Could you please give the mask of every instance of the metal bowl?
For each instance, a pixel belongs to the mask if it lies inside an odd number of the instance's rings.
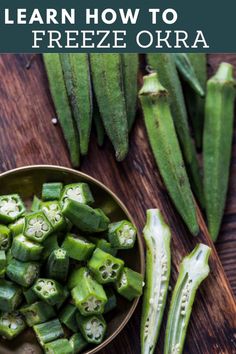
[[[129,212],[117,196],[104,185],[95,179],[85,174],[68,168],[49,165],[36,165],[19,168],[0,174],[0,194],[19,193],[25,202],[30,199],[36,194],[40,195],[42,184],[46,182],[50,182],[59,181],[65,184],[84,181],[89,183],[96,201],[96,205],[102,208],[112,221],[117,221],[125,218],[134,223],[133,219]],[[107,334],[105,340],[98,346],[89,348],[86,352],[86,354],[96,353],[107,345],[117,336],[127,323],[131,317],[138,303],[139,299],[135,299],[132,303],[120,297],[118,297],[118,305],[116,310],[106,316],[108,327]],[[37,354],[42,352],[32,331],[29,329],[17,338],[11,341],[6,341],[0,338],[0,354],[8,354],[12,353],[17,354]],[[133,249],[119,252],[118,256],[124,259],[127,266],[140,273],[144,274],[144,251],[140,235],[138,235],[136,244]]]

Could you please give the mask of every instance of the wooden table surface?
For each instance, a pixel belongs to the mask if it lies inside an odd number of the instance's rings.
[[[114,191],[127,206],[141,231],[144,225],[146,208],[159,207],[162,211],[172,230],[172,274],[171,285],[176,280],[180,259],[194,247],[197,242],[203,242],[213,247],[212,254],[210,261],[211,273],[199,291],[194,306],[186,342],[185,352],[202,354],[211,353],[236,353],[236,346],[233,332],[236,327],[235,318],[235,304],[232,289],[236,292],[236,274],[235,270],[236,240],[236,186],[235,182],[236,174],[236,142],[234,137],[233,157],[228,201],[219,240],[216,246],[220,260],[211,242],[203,220],[200,214],[201,232],[197,238],[192,238],[173,208],[159,175],[147,142],[146,133],[140,116],[131,135],[130,152],[125,162],[119,163],[114,162],[113,151],[108,141],[102,149],[97,147],[94,136],[88,156],[82,161],[81,170],[91,175],[104,183]],[[25,69],[30,55],[0,55],[0,172],[17,167],[33,164],[50,164],[70,166],[66,148],[59,126],[55,126],[50,122],[55,113],[48,89],[47,81],[40,55],[35,57],[29,70]],[[139,331],[140,309],[138,309],[130,322],[118,337],[105,349],[101,353],[105,354],[112,353],[134,354],[139,353]],[[236,55],[221,55],[209,55],[209,71],[213,70],[221,60],[231,61],[236,66]],[[164,328],[162,328],[157,348],[155,353],[163,353],[163,346]]]

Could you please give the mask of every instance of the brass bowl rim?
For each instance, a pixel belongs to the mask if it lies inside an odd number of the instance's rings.
[[[133,218],[128,210],[124,204],[116,194],[105,185],[101,182],[95,178],[85,173],[81,172],[68,167],[54,165],[41,164],[37,165],[29,165],[16,168],[0,173],[0,178],[17,172],[22,171],[41,169],[49,169],[62,171],[66,172],[71,173],[80,177],[82,177],[92,182],[98,186],[103,189],[112,196],[112,197],[118,204],[134,225],[135,225]],[[93,354],[106,347],[124,328],[131,318],[138,304],[140,298],[136,298],[138,299],[133,300],[133,303],[128,313],[124,319],[115,331],[103,342],[98,346],[90,350],[85,352],[84,354]],[[145,264],[144,253],[144,248],[139,230],[137,229],[137,237],[139,254],[141,267],[141,274],[144,275]]]

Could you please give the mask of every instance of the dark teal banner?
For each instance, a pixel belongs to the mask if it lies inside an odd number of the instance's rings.
[[[1,0],[0,7],[0,52],[31,52],[35,53],[46,52],[151,52],[159,51],[166,52],[236,52],[235,27],[236,2],[232,0],[218,1],[211,1],[201,0],[195,1],[159,0],[128,0],[124,1],[96,0],[46,0],[35,1],[31,0]]]

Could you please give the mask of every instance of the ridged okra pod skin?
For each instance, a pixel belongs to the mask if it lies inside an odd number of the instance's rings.
[[[69,257],[67,251],[61,248],[58,248],[51,253],[48,259],[46,267],[48,277],[62,282],[66,281],[69,269]]]
[[[171,233],[169,227],[164,221],[163,217],[159,209],[149,209],[147,212],[147,220],[143,232],[146,245],[146,270],[144,294],[142,308],[140,337],[141,339],[141,354],[152,354],[155,349],[159,334],[168,293],[168,289],[171,269],[171,253],[170,249]]]
[[[54,103],[58,118],[60,122],[62,130],[70,152],[70,156],[73,167],[78,167],[80,162],[79,149],[79,145],[78,136],[74,122],[68,98],[61,65],[60,58],[59,54],[52,53],[54,54],[44,53],[43,57],[48,79],[51,93]]]
[[[99,109],[106,132],[114,147],[116,154],[117,161],[123,160],[127,154],[128,150],[128,127],[124,89],[123,83],[121,54],[115,53],[91,53],[90,57],[93,85],[94,90]]]
[[[19,305],[22,299],[22,292],[21,288],[17,285],[9,281],[2,279],[0,279],[0,311],[9,312],[11,312],[15,310]]]
[[[34,331],[38,340],[42,347],[45,343],[51,342],[64,336],[64,332],[59,320],[55,319],[50,321],[33,326]]]
[[[139,93],[139,96],[143,110],[145,123],[151,147],[162,177],[171,198],[176,208],[191,232],[194,235],[198,234],[199,230],[196,213],[196,209],[188,178],[184,165],[182,155],[176,134],[169,105],[169,98],[168,93],[164,87],[160,84],[156,73],[154,73],[144,77],[144,83],[142,88]]]
[[[12,258],[8,263],[6,270],[6,273],[8,277],[9,278],[16,283],[22,286],[27,287],[31,286],[39,274],[39,270],[40,268],[39,263],[33,262],[23,262],[19,261],[16,259]]]
[[[80,332],[78,332],[73,335],[72,336],[69,340],[71,347],[72,345],[73,352],[74,354],[79,353],[88,346],[88,344]]]
[[[87,53],[79,53],[74,54],[70,53],[64,53],[59,55],[60,56],[64,77],[68,95],[79,134],[80,150],[82,155],[86,155],[88,151],[89,142],[92,120],[92,92],[90,75],[90,71],[89,58]]]
[[[187,329],[196,293],[198,288],[202,282],[208,275],[210,270],[209,268],[208,261],[211,251],[209,247],[203,244],[198,244],[191,253],[184,258],[180,265],[179,275],[173,292],[169,311],[165,337],[164,354],[170,354],[175,353],[182,354],[184,343]]]
[[[126,104],[128,126],[129,132],[133,125],[135,118],[137,106],[138,83],[139,56],[137,53],[121,53],[122,65],[123,76],[124,84],[124,88]]]
[[[68,303],[60,312],[59,316],[60,322],[64,324],[67,327],[74,333],[78,331],[78,327],[76,319],[77,307],[72,304]]]
[[[229,171],[231,156],[233,129],[234,106],[235,94],[235,86],[236,82],[233,78],[233,69],[232,65],[226,63],[222,63],[213,77],[207,82],[207,93],[205,111],[205,120],[204,131],[203,152],[204,174],[204,188],[206,203],[206,210],[209,232],[214,242],[217,239],[221,223],[224,210],[228,185]]]
[[[68,339],[64,338],[54,341],[44,345],[45,353],[48,354],[73,354],[75,353]]]
[[[204,205],[203,190],[202,181],[198,164],[197,155],[191,136],[188,124],[188,118],[184,100],[183,92],[176,68],[173,54],[160,53],[156,54],[148,54],[147,58],[150,66],[158,72],[158,76],[162,85],[169,91],[171,112],[180,144],[191,184],[194,192],[201,204]]]
[[[53,201],[58,200],[60,199],[63,187],[63,184],[60,182],[51,182],[49,183],[44,183],[42,187],[42,200],[45,201]]]
[[[28,326],[31,327],[37,324],[43,323],[56,316],[56,314],[52,306],[47,304],[47,303],[39,301],[29,305],[26,305],[20,308],[19,311],[24,317]]]
[[[42,254],[43,248],[43,246],[38,243],[32,241],[22,235],[19,235],[13,238],[13,240],[11,250],[13,257],[23,262],[30,261],[35,261],[40,260]]]

